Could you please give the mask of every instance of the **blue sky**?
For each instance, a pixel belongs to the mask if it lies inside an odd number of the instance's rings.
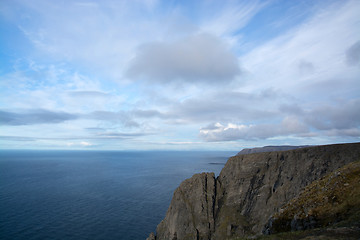
[[[154,0],[99,1],[1,0],[0,8],[0,149],[47,149],[180,150],[239,150],[243,148],[267,145],[281,145],[324,144],[360,141],[360,1],[269,0],[265,1],[161,1]]]

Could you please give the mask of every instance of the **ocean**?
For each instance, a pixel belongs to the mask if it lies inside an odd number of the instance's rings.
[[[0,150],[0,239],[4,240],[9,239],[25,240],[38,239],[67,239],[71,240],[92,239],[118,239],[145,240],[149,233],[155,230],[157,225],[164,217],[175,189],[182,181],[196,173],[205,172],[214,172],[217,176],[229,157],[237,152],[162,151],[141,151],[137,152],[117,151],[70,151]]]

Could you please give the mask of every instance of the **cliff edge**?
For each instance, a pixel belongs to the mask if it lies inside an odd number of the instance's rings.
[[[266,224],[272,215],[278,212],[281,207],[297,196],[307,185],[333,171],[349,163],[360,159],[360,143],[352,143],[300,148],[295,150],[258,153],[243,155],[238,155],[230,158],[217,178],[211,173],[197,174],[183,182],[175,191],[165,218],[157,227],[157,235],[150,235],[149,239],[166,240],[199,239],[229,239],[236,237],[261,234]]]
[[[307,145],[303,146],[296,146],[285,145],[281,146],[269,146],[250,148],[245,148],[240,151],[237,155],[243,155],[255,153],[267,152],[282,151],[286,151],[300,148],[309,147],[311,147]]]

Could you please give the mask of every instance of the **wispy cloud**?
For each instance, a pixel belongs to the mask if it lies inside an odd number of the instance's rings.
[[[35,109],[33,110],[26,110],[22,112],[16,112],[0,111],[0,125],[31,125],[36,124],[51,123],[53,124],[76,119],[79,117],[75,115],[63,112],[56,112],[40,109]]]
[[[2,48],[0,72],[0,122],[2,129],[2,146],[62,147],[79,148],[85,147],[114,149],[141,148],[190,148],[192,144],[200,148],[222,148],[227,145],[236,148],[249,144],[275,144],[290,141],[294,144],[311,144],[341,141],[359,141],[360,124],[359,109],[360,76],[359,59],[359,19],[360,5],[357,0],[330,1],[253,1],[249,2],[229,1],[110,1],[78,1],[16,0],[6,1],[0,6],[0,25],[9,33],[2,36]]]
[[[255,81],[261,82],[261,87],[274,86],[280,86],[295,95],[303,95],[297,91],[298,87],[310,82],[319,82],[330,78],[343,77],[357,77],[359,73],[353,69],[349,69],[345,62],[345,52],[350,46],[354,44],[354,39],[360,39],[357,29],[358,27],[358,17],[357,13],[360,9],[360,6],[357,1],[347,1],[342,4],[338,2],[330,4],[327,8],[317,12],[301,25],[289,30],[288,32],[258,47],[246,55],[242,58],[243,66],[249,73],[249,77]],[[259,85],[252,85],[255,88]],[[319,96],[324,96],[324,94],[319,94]]]
[[[213,6],[209,8],[208,17],[204,19],[201,23],[201,28],[205,31],[227,39],[229,44],[235,45],[241,36],[238,35],[238,31],[247,25],[255,15],[265,7],[269,2],[265,1],[261,1],[241,2],[243,3],[227,1],[224,7],[223,2],[219,8]],[[213,5],[214,2],[209,2],[206,4]],[[215,2],[215,6],[218,4]]]
[[[103,92],[97,91],[70,91],[68,92],[69,96],[73,97],[90,98],[101,98],[108,97],[108,94]]]

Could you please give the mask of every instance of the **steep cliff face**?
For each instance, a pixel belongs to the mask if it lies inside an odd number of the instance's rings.
[[[175,191],[169,208],[163,221],[157,227],[157,239],[165,239],[169,240],[182,239],[210,239],[212,234],[214,231],[214,215],[215,191],[215,178],[214,173],[200,173],[202,174],[197,174],[181,183],[179,187]]]
[[[280,232],[318,228],[326,227],[330,225],[347,226],[347,227],[360,226],[360,161],[356,161],[348,164],[343,167],[338,169],[322,178],[310,184],[297,196],[280,209],[280,211],[274,214],[266,226],[265,232],[273,234]]]
[[[299,194],[304,187],[328,173],[350,162],[360,160],[360,143],[301,148],[296,150],[260,153],[245,155],[240,155],[230,158],[217,179],[213,173],[196,174],[192,178],[185,180],[175,192],[165,218],[158,226],[156,239],[225,239],[237,236],[260,234],[271,215],[277,212],[280,207]]]
[[[271,152],[237,156],[229,159],[217,180],[216,212],[215,216],[216,220],[214,239],[220,239],[226,236],[241,235],[241,231],[236,230],[244,226],[235,221],[226,221],[226,217],[229,210],[236,213],[236,219],[241,218],[247,220],[247,228],[242,231],[246,234],[254,234],[261,233],[266,222],[273,213],[278,211],[280,207],[299,194],[300,191],[307,185],[328,173],[348,163],[359,159],[360,155],[360,144],[345,144],[343,145],[333,145],[312,147],[280,152]],[[230,228],[234,230],[224,232]]]

